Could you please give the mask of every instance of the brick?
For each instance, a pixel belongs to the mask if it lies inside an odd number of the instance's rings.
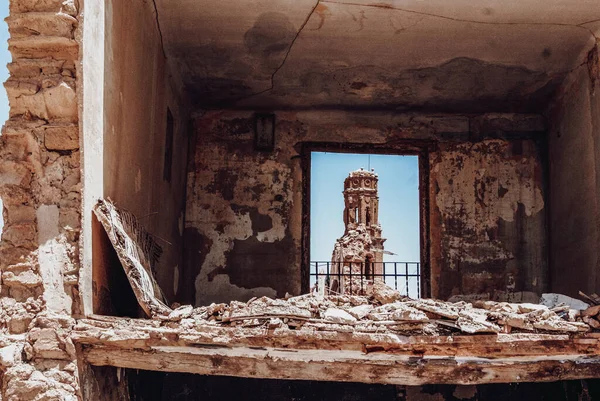
[[[44,142],[45,147],[49,150],[74,150],[79,149],[79,138],[78,127],[74,125],[68,126],[61,126],[49,127],[45,129]]]
[[[34,248],[36,245],[37,231],[35,225],[31,223],[26,223],[22,224],[18,224],[8,225],[4,227],[2,234],[2,240],[9,242],[14,246],[19,247]]]
[[[24,37],[41,35],[48,36],[57,36],[69,38],[73,38],[73,31],[77,23],[76,19],[66,14],[58,14],[50,12],[45,12],[41,13],[29,13],[13,14],[6,19],[12,38],[20,37]]]
[[[78,13],[73,0],[21,0],[19,1],[10,1],[10,13],[13,14],[31,12],[63,12],[73,16]]]
[[[30,185],[32,177],[32,174],[29,168],[22,164],[10,161],[0,162],[0,186],[12,185],[19,186],[27,189]]]
[[[26,270],[16,275],[12,272],[4,272],[2,275],[2,281],[4,286],[11,287],[19,286],[23,287],[30,288],[36,287],[42,284],[42,280],[39,275],[30,270]]]

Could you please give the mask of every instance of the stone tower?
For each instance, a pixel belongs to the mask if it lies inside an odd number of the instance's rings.
[[[339,280],[334,276],[339,273],[362,276],[361,280],[384,280],[376,275],[383,273],[383,255],[385,239],[382,238],[382,231],[378,216],[379,207],[378,186],[378,176],[373,170],[368,171],[361,169],[351,172],[344,182],[344,189],[343,193],[345,205],[343,216],[345,227],[344,235],[336,241],[332,257],[332,279],[330,285],[330,289],[335,292],[348,292],[348,285],[355,287],[356,283],[351,283],[347,280]],[[362,289],[364,283],[359,283]],[[352,293],[357,293],[354,288]]]

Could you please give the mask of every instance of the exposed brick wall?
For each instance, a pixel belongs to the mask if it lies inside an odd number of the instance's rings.
[[[72,314],[78,312],[77,288],[79,259],[78,250],[80,223],[80,194],[81,190],[77,90],[77,68],[79,57],[79,45],[76,39],[79,12],[73,0],[12,0],[10,6],[10,15],[7,20],[10,34],[9,47],[13,60],[9,65],[10,77],[5,84],[10,104],[10,114],[0,137],[0,195],[4,206],[3,215],[5,223],[0,244],[0,400],[73,400],[78,398],[77,367],[74,347],[68,335],[73,322]]]

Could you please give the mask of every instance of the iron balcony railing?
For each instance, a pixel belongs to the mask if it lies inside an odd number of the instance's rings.
[[[360,263],[313,261],[310,264],[310,284],[312,291],[339,294],[347,294],[356,295],[365,294],[366,288],[376,280],[380,280],[403,295],[415,298],[420,298],[421,275],[419,262],[364,262]]]

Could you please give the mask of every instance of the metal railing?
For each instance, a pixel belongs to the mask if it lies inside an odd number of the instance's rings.
[[[376,280],[380,280],[403,295],[415,298],[420,298],[421,275],[419,262],[364,262],[360,263],[316,261],[311,261],[310,266],[310,286],[313,291],[338,294],[342,293],[356,295],[365,294],[368,287]]]

